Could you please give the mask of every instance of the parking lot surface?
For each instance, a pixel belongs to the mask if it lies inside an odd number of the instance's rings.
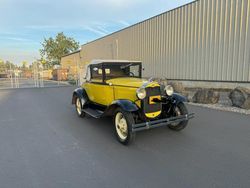
[[[188,106],[190,112],[194,112],[196,117],[190,121],[189,126],[181,132],[174,132],[165,127],[138,133],[135,142],[129,146],[124,146],[115,141],[114,130],[111,119],[107,118],[101,119],[95,119],[88,117],[82,119],[77,117],[75,110],[71,103],[72,87],[51,88],[11,89],[0,91],[0,188],[68,188],[99,187],[105,188],[136,187],[181,187],[185,188],[202,187],[249,187],[250,183],[250,116],[236,113],[219,111],[200,107]]]

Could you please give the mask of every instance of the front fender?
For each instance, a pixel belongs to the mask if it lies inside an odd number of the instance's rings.
[[[167,115],[174,115],[174,110],[176,106],[180,103],[186,102],[188,101],[186,97],[176,93],[175,93],[170,97],[168,96],[166,97],[162,107],[163,107],[164,114]]]
[[[187,97],[184,96],[177,93],[174,93],[172,96],[173,102],[174,100],[176,104],[180,103],[181,102],[188,102]]]
[[[76,98],[81,98],[79,99],[85,98],[83,99],[88,100],[88,97],[86,92],[85,89],[81,88],[78,88],[74,90],[72,97],[72,104],[75,104],[76,100]]]
[[[129,100],[125,100],[123,99],[121,100],[116,100],[112,102],[112,103],[107,109],[105,113],[107,115],[113,115],[113,113],[117,107],[119,107],[125,111],[130,112],[134,112],[139,110],[138,106],[133,102]]]
[[[111,105],[117,105],[123,109],[125,111],[131,112],[139,110],[138,109],[137,105],[133,102],[129,100],[115,100],[117,101],[113,101]]]

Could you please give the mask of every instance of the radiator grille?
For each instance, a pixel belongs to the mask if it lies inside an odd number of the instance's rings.
[[[162,106],[161,103],[149,104],[149,97],[153,96],[157,96],[161,95],[160,87],[148,87],[147,89],[146,87],[146,92],[147,96],[146,97],[142,102],[142,106],[144,113],[151,113],[159,111],[161,111]]]

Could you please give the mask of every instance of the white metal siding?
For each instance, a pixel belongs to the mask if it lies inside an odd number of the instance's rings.
[[[82,46],[81,54],[83,61],[88,62],[94,59],[117,59],[140,60],[144,63],[145,70],[143,74],[148,77],[152,76],[157,77],[165,77],[171,79],[208,80],[215,81],[229,81],[250,82],[250,0],[199,0],[173,10],[154,17],[107,36],[86,44]]]

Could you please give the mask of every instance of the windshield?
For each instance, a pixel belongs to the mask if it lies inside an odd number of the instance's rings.
[[[141,64],[139,63],[124,63],[120,64],[121,63],[117,64],[111,64],[113,65],[105,64],[104,68],[105,70],[105,75],[106,79],[109,79],[121,77],[133,77],[140,78],[141,76]]]

